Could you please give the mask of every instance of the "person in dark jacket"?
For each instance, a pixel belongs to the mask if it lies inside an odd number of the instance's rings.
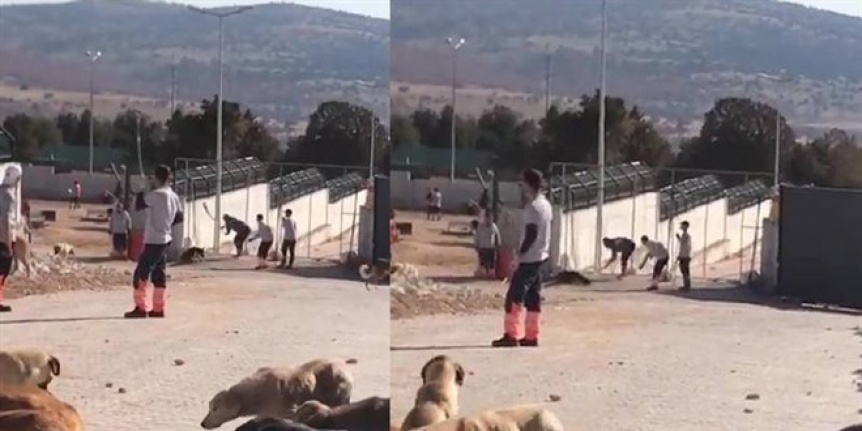
[[[617,279],[621,279],[627,275],[629,262],[636,248],[636,245],[634,241],[625,237],[610,238],[606,237],[602,240],[604,247],[610,250],[612,254],[611,258],[607,261],[603,267],[605,269],[611,266],[619,258],[621,265],[621,271]]]
[[[226,235],[229,235],[232,231],[236,233],[233,241],[236,251],[236,258],[240,257],[244,249],[245,244],[251,233],[251,229],[246,223],[227,214],[224,214],[223,219],[225,224],[224,226],[226,230]]]

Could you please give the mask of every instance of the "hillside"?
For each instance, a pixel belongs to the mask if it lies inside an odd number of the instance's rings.
[[[86,50],[99,50],[104,54],[97,64],[97,88],[100,93],[124,94],[157,99],[166,108],[171,84],[171,62],[177,62],[177,96],[178,100],[194,102],[217,92],[218,23],[216,19],[191,12],[183,6],[134,0],[84,0],[65,4],[0,7],[0,84],[27,89],[45,89],[43,100],[14,100],[6,94],[0,95],[0,104],[29,108],[74,108],[59,94],[89,92],[89,64],[84,54]],[[249,104],[260,115],[288,123],[300,121],[314,110],[319,102],[335,98],[363,104],[383,115],[387,112],[389,72],[389,21],[322,9],[288,4],[267,4],[225,20],[225,98]]]
[[[716,98],[733,95],[757,98],[777,104],[796,125],[826,127],[833,125],[862,128],[862,19],[769,0],[609,0],[608,92],[632,100],[653,116],[686,122],[699,118]],[[546,51],[553,51],[552,93],[561,97],[576,97],[598,87],[601,0],[533,0],[527,3],[519,0],[434,0],[392,0],[392,78],[397,84],[392,109],[404,110],[417,104],[436,105],[448,102],[448,92],[415,90],[409,84],[425,84],[419,87],[448,86],[451,78],[451,52],[443,40],[451,34],[468,40],[458,57],[459,85],[489,89],[483,97],[490,99],[494,93],[523,92],[523,113],[541,115],[543,104]],[[787,76],[791,82],[777,83],[757,78],[759,73]],[[493,101],[482,99],[472,105],[485,106]]]

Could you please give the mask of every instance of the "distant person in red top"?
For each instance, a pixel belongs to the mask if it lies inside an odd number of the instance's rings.
[[[70,209],[78,209],[81,207],[80,200],[82,192],[81,185],[78,180],[75,180],[72,189],[70,190],[71,194]]]

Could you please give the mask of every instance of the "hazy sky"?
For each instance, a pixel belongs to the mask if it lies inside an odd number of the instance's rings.
[[[383,18],[389,18],[390,12],[389,0],[292,0],[293,3],[324,7]],[[783,0],[786,1],[855,16],[862,17],[862,0]],[[190,3],[202,7],[222,6],[229,5],[263,3],[259,0],[178,0],[177,3]],[[47,3],[45,2],[60,3],[68,0],[0,0],[0,4]],[[491,4],[494,0],[484,0]]]
[[[388,19],[390,14],[390,0],[290,0],[283,3],[293,3],[327,8],[345,11],[354,13]],[[166,1],[172,3],[192,4],[201,7],[231,6],[235,5],[256,4],[273,2],[283,2],[280,0],[171,0]],[[70,0],[0,0],[0,5],[10,4],[64,3]]]

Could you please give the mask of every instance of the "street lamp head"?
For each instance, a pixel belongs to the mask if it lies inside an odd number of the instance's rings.
[[[86,55],[91,61],[95,61],[100,58],[102,54],[101,51],[92,51],[88,50],[87,52],[86,50]]]
[[[456,38],[450,37],[446,39],[447,44],[451,45],[454,49],[458,49],[466,43],[466,40],[463,38]]]

